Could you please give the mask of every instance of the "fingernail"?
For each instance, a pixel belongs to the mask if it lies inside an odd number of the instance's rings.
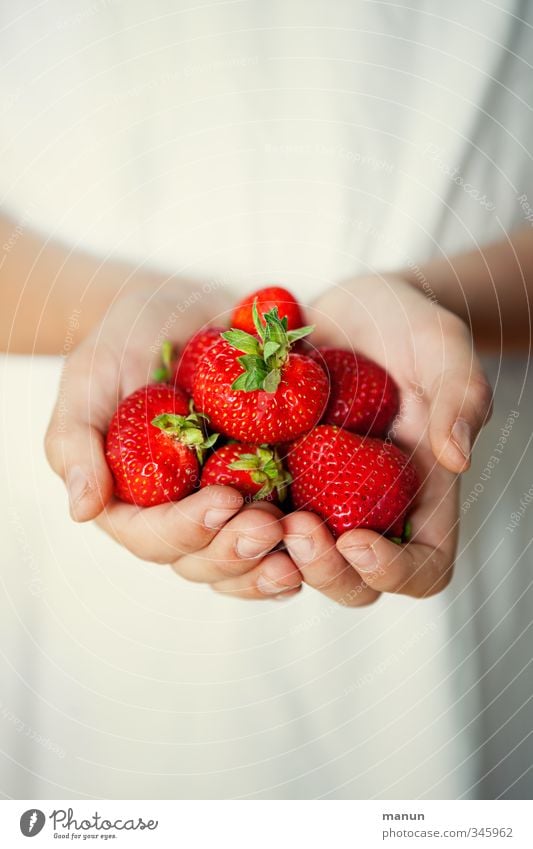
[[[74,514],[79,503],[87,491],[88,487],[88,481],[82,468],[78,466],[74,466],[68,471],[66,482],[71,512]]]
[[[378,564],[377,558],[373,549],[371,546],[361,546],[343,549],[342,553],[344,553],[351,564],[360,572],[371,572],[375,570]]]
[[[259,540],[249,537],[239,537],[236,544],[237,555],[244,559],[256,558],[267,554],[273,546],[265,546],[265,540]]]
[[[204,518],[204,524],[207,529],[214,530],[221,528],[235,513],[235,509],[229,509],[215,508],[207,511]]]
[[[270,579],[265,574],[260,574],[257,580],[257,587],[260,592],[266,595],[276,595],[282,594],[288,590],[288,587],[278,584]]]
[[[314,558],[315,544],[313,538],[308,536],[287,535],[284,540],[289,553],[294,560],[302,564],[310,562]]]
[[[292,589],[284,592],[281,592],[276,595],[271,595],[271,600],[275,602],[288,600],[292,598],[297,594],[297,590]]]
[[[454,443],[466,460],[469,460],[471,452],[471,432],[469,424],[463,419],[457,419],[454,424],[451,433],[451,438]]]

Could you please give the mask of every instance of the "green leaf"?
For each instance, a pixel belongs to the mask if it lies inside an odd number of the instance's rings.
[[[291,344],[298,340],[307,336],[316,330],[314,325],[310,326],[306,326],[287,332],[288,339]]]
[[[247,372],[246,375],[245,387],[247,392],[258,390],[262,388],[264,383],[265,377],[263,371],[254,371],[250,372]]]
[[[168,378],[167,370],[163,367],[159,367],[153,371],[152,378],[155,382],[166,382]]]
[[[264,339],[264,326],[261,321],[257,305],[257,297],[253,303],[252,310],[252,314],[254,325],[258,334],[261,339]]]
[[[270,482],[266,481],[258,492],[253,496],[253,501],[257,501],[261,500],[265,498],[271,493],[273,488]]]
[[[253,459],[243,459],[245,455],[241,455],[241,459],[234,461],[228,465],[228,469],[239,471],[257,471],[258,465],[257,457],[255,455],[251,455]]]
[[[155,369],[152,375],[152,379],[156,382],[169,382],[172,377],[174,358],[174,348],[172,342],[167,339],[162,342],[160,355],[161,357],[161,365]]]
[[[248,354],[259,356],[260,354],[260,349],[258,340],[250,334],[238,329],[232,329],[222,333],[221,336],[233,347]]]
[[[175,429],[179,431],[183,426],[186,420],[186,416],[171,414],[160,414],[151,421],[153,425],[163,430],[170,430]]]
[[[254,371],[262,372],[265,377],[267,372],[265,362],[261,357],[248,354],[246,354],[237,358],[239,362],[247,372]]]
[[[231,388],[234,390],[238,390],[247,391],[246,387],[248,379],[248,372],[243,372],[234,382]]]
[[[281,373],[279,369],[274,369],[266,375],[263,381],[262,387],[264,391],[271,394],[276,392],[281,380]]]
[[[244,453],[240,455],[240,459],[243,460],[253,460],[257,465],[258,458],[258,454],[248,453]]]
[[[203,462],[205,451],[213,446],[218,438],[219,434],[215,433],[206,436],[204,430],[204,420],[209,421],[205,414],[193,413],[186,417],[173,414],[161,414],[152,420],[153,425],[160,428],[167,436],[177,439],[183,444],[195,450],[199,463]]]
[[[253,482],[257,484],[268,484],[268,480],[265,475],[263,471],[259,470],[250,471],[250,477]]]
[[[263,354],[264,354],[264,359],[266,360],[278,351],[282,347],[279,343],[271,341],[265,342]]]

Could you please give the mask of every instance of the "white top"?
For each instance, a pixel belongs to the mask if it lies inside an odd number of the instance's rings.
[[[352,0],[244,0],[235,2],[22,0],[3,9],[0,38],[0,197],[24,227],[31,224],[74,245],[207,279],[221,279],[237,293],[276,279],[308,299],[344,275],[392,267],[495,238],[524,221],[533,193],[530,148],[533,125],[530,103],[533,5],[513,1],[430,4]],[[530,795],[526,671],[531,604],[527,577],[527,518],[506,530],[531,484],[527,454],[532,396],[524,391],[527,370],[522,360],[492,364],[497,393],[494,419],[480,440],[472,470],[464,483],[463,553],[451,588],[426,602],[391,596],[363,610],[343,610],[309,589],[285,604],[245,604],[177,579],[169,570],[137,561],[90,526],[74,526],[68,519],[63,488],[46,467],[41,442],[57,386],[59,362],[15,357],[1,371],[3,405],[0,509],[9,519],[2,535],[0,643],[0,790],[11,797],[118,797],[391,798]],[[499,462],[485,473],[509,414],[516,410]]]

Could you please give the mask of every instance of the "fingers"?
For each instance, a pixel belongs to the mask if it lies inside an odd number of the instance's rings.
[[[104,455],[104,434],[117,402],[117,395],[112,388],[116,383],[112,356],[106,357],[105,347],[94,360],[92,349],[87,343],[79,347],[66,362],[61,379],[59,395],[45,438],[46,455],[52,468],[66,482],[72,518],[77,521],[86,521],[96,517],[111,497],[113,489],[113,480]]]
[[[355,530],[342,535],[337,541],[337,549],[371,588],[379,592],[392,592],[420,598],[434,595],[446,587],[451,578],[456,548],[458,527],[457,512],[458,481],[456,477],[437,465],[427,479],[418,506],[410,518],[413,528],[413,540],[405,545],[399,545],[369,530]]]
[[[47,433],[45,444],[46,453],[50,464],[55,472],[61,476],[66,483],[71,516],[75,521],[82,522],[95,518],[102,510],[111,497],[113,489],[113,479],[104,456],[104,437],[97,429],[81,421],[70,426],[67,433],[58,429],[53,419]]]
[[[346,606],[357,607],[372,603],[378,598],[379,592],[374,587],[368,586],[358,573],[349,565],[335,545],[335,541],[323,521],[317,515],[307,512],[297,512],[282,518],[285,545],[293,561],[298,567],[306,583],[333,600]]]
[[[443,362],[445,367],[429,384],[429,401],[430,405],[429,436],[434,455],[442,465],[450,471],[458,473],[465,471],[470,464],[470,456],[473,444],[479,432],[490,417],[492,401],[491,389],[473,349],[470,335],[465,325],[458,319],[451,317],[446,320],[446,335],[443,339],[444,351]]]
[[[220,530],[242,507],[243,499],[239,492],[229,487],[213,486],[201,490],[180,501],[147,508],[141,508],[113,499],[98,518],[98,524],[116,540],[139,558],[153,562],[168,564],[185,555],[207,546]]]
[[[300,591],[302,583],[302,576],[286,552],[278,551],[267,556],[257,565],[248,572],[241,576],[220,581],[213,584],[213,589],[222,594],[228,594],[243,599],[266,600],[284,600],[294,596]]]
[[[192,581],[212,583],[240,577],[258,565],[282,540],[283,531],[279,518],[279,513],[250,506],[226,524],[210,541],[206,546],[177,559],[172,568],[180,576]],[[241,586],[238,581],[234,586]]]
[[[339,539],[337,545],[341,553],[370,587],[379,592],[396,593],[412,596],[418,598],[430,596],[439,592],[447,586],[451,577],[453,563],[444,552],[433,547],[412,542],[402,547],[371,531],[359,530],[350,532]]]

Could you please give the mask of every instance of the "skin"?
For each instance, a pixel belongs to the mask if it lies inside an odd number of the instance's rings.
[[[360,277],[328,290],[308,310],[307,320],[318,325],[314,343],[347,346],[350,339],[357,339],[357,348],[389,369],[400,386],[403,410],[395,426],[395,440],[413,456],[424,486],[412,517],[413,539],[401,547],[367,530],[351,531],[335,542],[318,516],[303,512],[284,517],[273,504],[244,505],[240,494],[228,487],[208,487],[177,503],[142,510],[113,499],[111,477],[103,454],[104,432],[119,399],[147,381],[158,357],[150,351],[177,304],[188,303],[165,334],[180,344],[205,323],[218,323],[232,308],[213,292],[190,303],[186,299],[199,285],[95,258],[43,240],[38,234],[23,233],[4,258],[0,271],[2,298],[0,341],[4,350],[25,353],[60,353],[73,306],[80,308],[75,346],[66,361],[60,396],[46,435],[46,452],[52,468],[65,480],[74,521],[96,520],[102,529],[140,558],[169,565],[185,579],[208,583],[218,592],[248,599],[291,598],[305,583],[343,605],[355,607],[373,603],[383,591],[422,597],[442,590],[450,579],[457,540],[458,512],[458,475],[468,468],[471,445],[490,414],[491,392],[476,355],[467,320],[481,345],[488,350],[529,346],[529,296],[533,287],[533,255],[530,230],[487,248],[423,266],[416,276],[407,271],[393,275]],[[5,218],[0,229],[3,244],[16,225]]]

